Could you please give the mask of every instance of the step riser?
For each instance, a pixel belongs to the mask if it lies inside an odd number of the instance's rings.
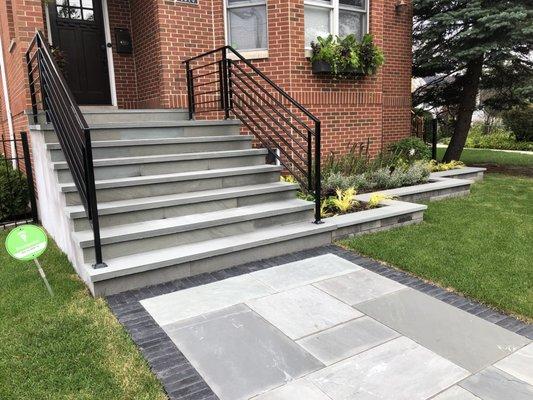
[[[157,163],[151,163],[131,165],[103,166],[95,166],[94,171],[96,180],[155,175],[160,175],[169,173],[201,171],[237,167],[242,167],[265,164],[265,155],[252,155],[254,156],[231,157],[197,160],[173,161]],[[71,172],[67,169],[56,171],[60,183],[69,183],[73,182]]]
[[[136,112],[127,112],[121,113],[119,110],[118,112],[106,113],[84,113],[84,116],[88,124],[119,123],[128,123],[145,122],[148,120],[152,122],[172,122],[188,120],[188,113],[184,111],[164,112],[152,112],[148,113]]]
[[[143,287],[159,284],[204,273],[212,272],[258,260],[283,255],[331,244],[331,233],[327,232],[271,244],[265,245],[221,255],[166,267],[154,270],[93,283],[92,291],[95,296],[105,296]]]
[[[188,215],[224,210],[232,208],[285,200],[291,200],[296,198],[296,190],[287,190],[278,192],[231,198],[214,201],[163,207],[155,209],[143,210],[127,212],[117,214],[101,215],[99,219],[101,227],[108,227],[132,223],[178,217]],[[87,218],[77,218],[73,220],[75,231],[90,230],[91,226]]]
[[[93,155],[94,159],[131,157],[161,155],[191,153],[217,151],[221,151],[242,150],[251,149],[251,140],[233,140],[231,141],[223,141],[179,144],[160,144],[136,146],[93,147]],[[59,149],[52,149],[50,151],[52,162],[65,161],[63,151]]]
[[[98,202],[104,202],[115,201],[136,198],[140,198],[205,190],[212,190],[216,189],[270,183],[279,181],[280,171],[269,172],[211,178],[205,179],[197,179],[185,181],[162,183],[160,182],[152,184],[113,188],[103,188],[97,190]],[[79,195],[75,192],[65,193],[67,205],[80,205]]]
[[[306,211],[295,212],[253,220],[242,222],[233,223],[212,227],[196,229],[188,231],[166,235],[145,238],[118,243],[108,244],[103,244],[102,249],[104,259],[109,258],[113,258],[141,253],[147,251],[199,242],[235,235],[252,232],[258,229],[309,220],[312,221],[312,210],[304,210]],[[94,262],[94,247],[83,248],[84,259],[86,263]]]
[[[215,136],[238,135],[240,129],[238,125],[223,125],[207,126],[197,125],[199,126],[175,127],[126,128],[117,128],[95,129],[91,130],[91,139],[94,141],[110,140],[133,139],[173,138],[187,137],[210,136]],[[58,139],[54,131],[47,131],[45,134],[45,141],[48,143],[57,143]]]

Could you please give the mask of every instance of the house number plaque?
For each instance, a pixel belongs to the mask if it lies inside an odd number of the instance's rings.
[[[197,5],[198,4],[198,0],[174,0],[174,3],[184,3],[193,5]]]

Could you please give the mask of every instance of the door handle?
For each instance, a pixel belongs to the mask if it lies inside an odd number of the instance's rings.
[[[99,47],[101,47],[101,50],[106,50],[106,48],[112,48],[112,43],[105,43],[107,44],[103,44]]]

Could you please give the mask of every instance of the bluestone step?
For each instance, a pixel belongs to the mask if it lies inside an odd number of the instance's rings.
[[[132,139],[167,138],[206,136],[237,135],[240,130],[240,122],[236,120],[225,120],[219,121],[204,120],[200,121],[153,122],[133,123],[95,124],[90,126],[91,135],[91,139],[96,141],[109,140]],[[37,128],[44,131],[46,143],[58,142],[57,136],[54,131],[52,125],[41,125]],[[36,127],[30,126],[30,130]]]
[[[207,151],[222,151],[250,149],[253,136],[247,135],[224,135],[222,136],[206,136],[174,138],[140,139],[126,139],[120,140],[92,141],[93,159],[145,156],[171,154],[191,153]],[[65,161],[63,152],[59,143],[47,143],[47,148],[50,152],[52,161]]]
[[[249,149],[245,150],[217,151],[211,152],[191,153],[134,157],[99,159],[93,160],[94,170],[95,180],[152,175],[159,175],[174,171],[184,172],[228,168],[264,164],[268,153],[267,149]],[[66,161],[51,163],[58,174],[59,183],[73,182],[69,167]]]
[[[198,242],[250,232],[270,226],[288,224],[307,220],[311,223],[313,215],[313,203],[298,199],[288,200],[247,206],[212,212],[189,215],[180,217],[149,221],[116,226],[101,229],[102,249],[105,259],[140,253],[157,249]],[[85,262],[94,260],[94,246],[92,230],[74,233],[75,239],[83,250]]]
[[[161,121],[165,122],[180,121],[188,119],[188,111],[183,109],[107,109],[90,107],[86,107],[82,109],[84,117],[89,124],[108,123],[129,123],[149,121]]]
[[[135,198],[156,196],[204,190],[268,183],[278,181],[282,167],[273,165],[261,165],[257,166],[242,167],[180,173],[110,179],[96,181],[97,197],[99,202],[105,202]],[[72,183],[59,184],[60,189],[66,196],[67,205],[73,205],[80,204],[76,186]]]
[[[150,197],[146,198],[129,199],[111,202],[102,202],[98,204],[100,226],[104,227],[180,216],[219,210],[280,200],[288,200],[296,198],[296,192],[300,187],[296,184],[291,184],[283,182],[274,182],[260,185],[242,186],[228,188]],[[67,216],[74,222],[75,231],[91,229],[83,205],[66,207]]]
[[[335,229],[334,225],[326,223],[319,225],[307,222],[302,222],[257,230],[253,232],[184,245],[171,247],[128,256],[120,257],[106,260],[107,268],[93,269],[89,264],[85,266],[92,282],[94,295],[104,295],[164,282],[179,278],[218,270],[252,261],[328,244],[331,242],[331,231]]]

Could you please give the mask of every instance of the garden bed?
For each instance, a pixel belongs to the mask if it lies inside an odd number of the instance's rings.
[[[332,216],[324,219],[328,223],[334,224],[336,228],[332,234],[335,239],[392,229],[397,227],[419,223],[423,221],[423,215],[428,206],[416,202],[429,201],[434,201],[457,197],[467,196],[470,192],[470,188],[474,181],[467,179],[458,179],[462,175],[474,173],[473,169],[464,168],[464,171],[453,173],[454,178],[442,177],[432,175],[428,183],[376,192],[394,197],[391,199],[384,200],[379,207],[360,211]],[[367,193],[356,196],[356,200],[361,204],[366,204],[375,193]],[[484,169],[476,169],[478,173],[482,173]],[[446,173],[453,172],[461,170],[453,170]]]

